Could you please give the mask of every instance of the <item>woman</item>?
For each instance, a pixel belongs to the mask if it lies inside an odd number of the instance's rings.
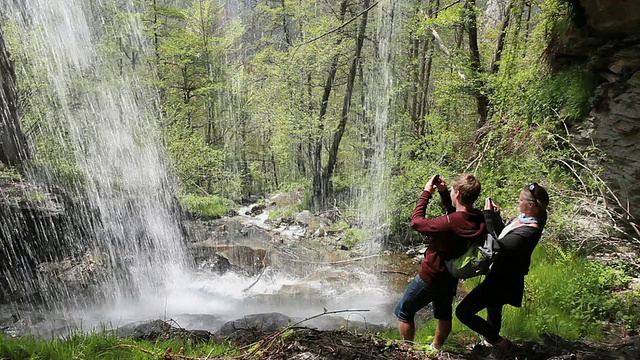
[[[505,227],[499,213],[499,209],[490,198],[486,198],[484,211],[487,229],[490,233],[497,234],[500,252],[483,282],[474,289],[461,301],[456,310],[456,315],[461,322],[484,337],[488,342],[497,347],[505,347],[509,345],[509,341],[500,335],[503,305],[507,304],[517,307],[521,307],[524,290],[524,277],[528,273],[531,260],[532,253],[540,238],[547,219],[547,209],[549,198],[547,191],[537,183],[532,183],[521,190],[518,202],[520,214],[515,220]],[[482,319],[477,313],[486,307],[487,310],[487,320]]]

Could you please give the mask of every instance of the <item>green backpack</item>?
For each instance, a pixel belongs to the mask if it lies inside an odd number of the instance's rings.
[[[472,241],[462,255],[456,258],[445,261],[445,266],[451,275],[459,279],[464,279],[487,274],[500,249],[500,245],[497,238],[494,234],[487,233],[483,242]]]

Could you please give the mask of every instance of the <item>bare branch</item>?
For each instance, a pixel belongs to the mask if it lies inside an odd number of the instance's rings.
[[[445,54],[448,60],[451,60],[451,56],[450,52],[445,45],[437,31],[433,28],[429,29],[431,30],[433,36],[437,42],[438,44],[439,49]],[[459,76],[463,81],[467,81],[467,78],[465,74],[461,71],[459,67],[458,67],[450,61],[452,66]]]
[[[291,45],[294,47],[298,47],[309,44],[310,43],[318,40],[323,37],[331,34],[334,33],[343,28],[361,16],[369,11],[378,4],[378,1],[377,1],[356,15],[355,16],[339,26],[320,35],[307,41],[301,43],[296,45]]]

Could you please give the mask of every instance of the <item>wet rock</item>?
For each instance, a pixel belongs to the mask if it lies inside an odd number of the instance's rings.
[[[293,215],[296,222],[297,223],[304,226],[308,226],[313,222],[315,217],[314,216],[309,210],[304,210],[300,212]]]
[[[284,207],[287,206],[296,205],[300,204],[303,196],[302,192],[298,190],[294,190],[286,193],[280,193],[273,196],[269,198],[269,202],[270,206]]]
[[[128,324],[117,329],[116,332],[117,336],[121,338],[129,338],[139,340],[155,340],[161,336],[165,332],[171,329],[171,325],[163,320],[153,320],[155,321],[139,322]]]
[[[578,0],[583,9],[584,19],[589,27],[600,35],[619,35],[632,34],[640,32],[640,9],[635,1],[592,0]]]
[[[194,257],[199,270],[205,270],[210,271],[217,274],[223,274],[229,271],[235,271],[240,272],[243,270],[239,268],[237,269],[231,265],[228,259],[221,255],[216,253],[210,254],[204,257],[202,252],[195,254]]]
[[[192,244],[192,253],[201,268],[209,268],[219,273],[223,273],[227,271],[232,270],[252,276],[260,272],[266,266],[271,263],[267,255],[267,251],[263,248],[241,245],[233,245],[219,244],[213,241],[205,241],[198,243]]]
[[[251,216],[255,216],[260,214],[266,209],[266,205],[264,204],[255,204],[250,207],[249,213]]]
[[[262,314],[256,314],[248,315],[242,318],[225,323],[216,334],[217,336],[230,339],[236,342],[242,342],[242,340],[253,339],[267,334],[272,333],[293,323],[294,319],[280,313],[264,313]]]
[[[280,234],[280,235],[294,239],[298,239],[306,236],[307,230],[301,226],[295,225],[294,226],[284,227],[279,228],[274,230],[275,232]]]
[[[0,310],[0,331],[6,335],[12,337],[32,336],[37,337],[48,337],[48,338],[60,336],[68,333],[70,329],[75,328],[76,324],[66,319],[56,315],[43,313],[38,311],[21,310],[11,307],[7,307]]]
[[[324,227],[323,226],[319,226],[313,234],[313,237],[324,237],[326,235],[326,231]]]
[[[406,255],[410,257],[416,256],[417,254],[417,250],[415,249],[410,249],[406,251]]]
[[[174,340],[186,341],[190,343],[200,343],[209,342],[215,335],[205,330],[190,330],[174,327],[168,322],[161,320],[154,320],[152,321],[138,322],[126,325],[117,329],[116,333],[119,338],[128,338],[136,340],[152,341],[163,340],[161,341]]]

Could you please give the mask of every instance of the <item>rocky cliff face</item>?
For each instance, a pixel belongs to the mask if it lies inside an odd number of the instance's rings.
[[[607,155],[602,176],[614,192],[622,204],[635,218],[636,224],[640,219],[640,4],[633,0],[572,0],[574,30],[562,35],[560,49],[553,60],[555,66],[561,66],[570,63],[586,63],[591,70],[599,75],[601,83],[597,88],[591,100],[589,116],[574,128],[577,141],[586,146],[594,144]]]

